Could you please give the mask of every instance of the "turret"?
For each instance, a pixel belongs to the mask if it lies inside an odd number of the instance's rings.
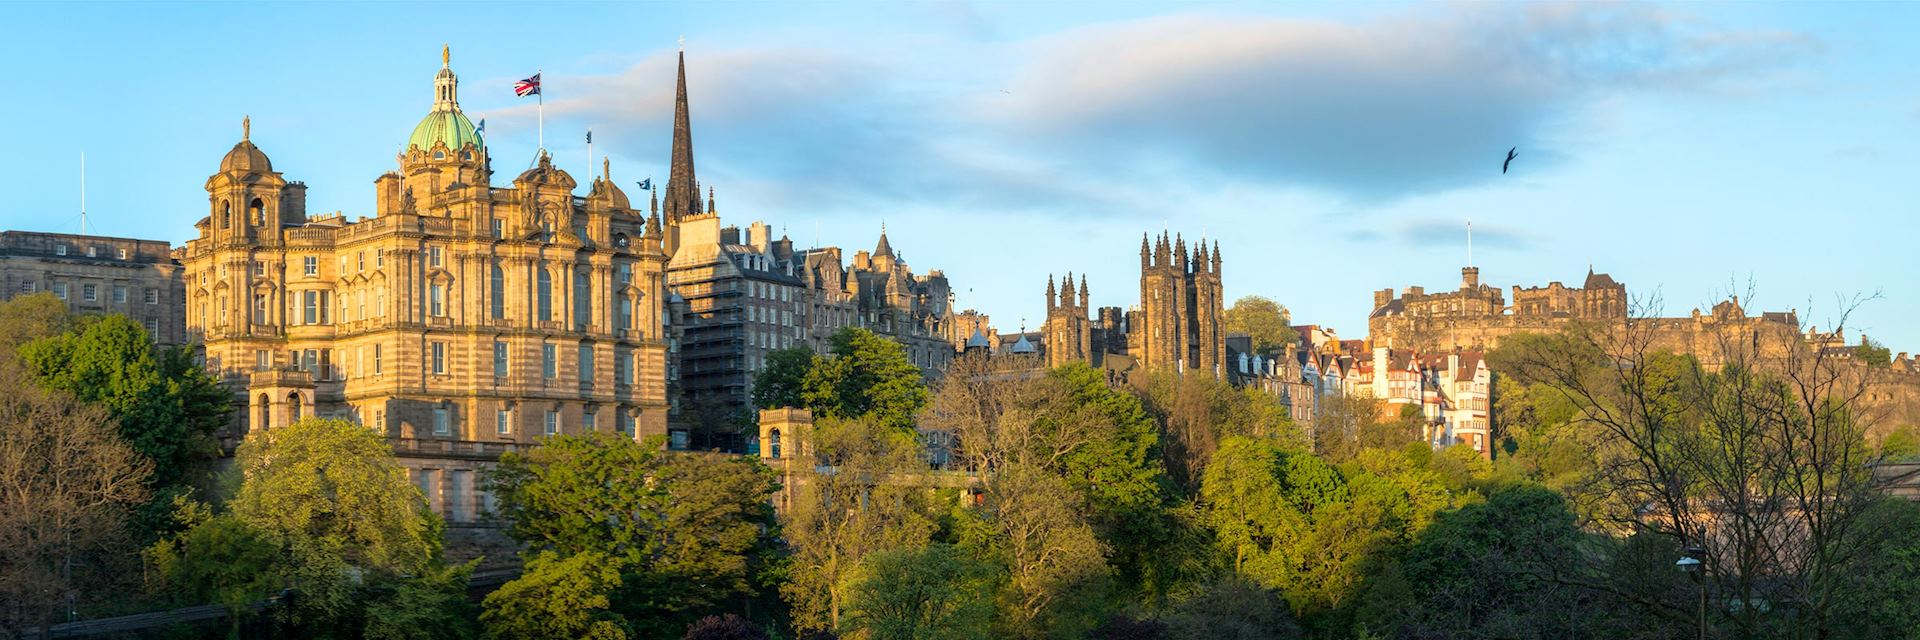
[[[1047,276],[1047,311],[1053,311],[1054,304],[1059,301],[1060,297],[1053,287],[1053,274],[1049,273]]]
[[[1062,289],[1059,301],[1059,306],[1064,307],[1073,307],[1072,302],[1075,296],[1074,291],[1073,277],[1070,271],[1066,276],[1062,284]]]
[[[1142,241],[1140,252],[1141,266],[1143,270],[1151,266],[1150,257],[1150,249],[1148,239],[1148,234],[1143,232]]]
[[[1083,311],[1089,308],[1089,298],[1085,275],[1082,273],[1080,284],[1078,291],[1079,295],[1079,303],[1078,307]]]

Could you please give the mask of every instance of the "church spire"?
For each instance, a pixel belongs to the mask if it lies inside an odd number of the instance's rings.
[[[670,222],[701,212],[700,195],[696,184],[686,83],[685,57],[683,48],[679,54],[670,171],[665,197],[665,215]]]

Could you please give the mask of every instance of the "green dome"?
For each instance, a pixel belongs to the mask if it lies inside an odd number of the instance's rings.
[[[416,127],[409,138],[409,147],[417,147],[423,150],[431,149],[436,143],[444,143],[449,150],[459,150],[467,144],[473,144],[476,148],[484,150],[484,141],[469,119],[456,109],[436,109],[424,118]]]

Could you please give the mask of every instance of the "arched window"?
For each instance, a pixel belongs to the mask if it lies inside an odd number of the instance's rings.
[[[266,225],[263,200],[256,198],[249,203],[249,217],[258,225]]]
[[[289,394],[287,399],[288,403],[288,412],[290,423],[300,420],[302,412],[302,402],[300,394],[297,391]]]
[[[497,261],[491,267],[490,281],[491,299],[491,318],[496,320],[504,319],[506,288],[504,277],[504,271]]]
[[[271,414],[271,399],[267,394],[263,393],[259,395],[257,402],[257,418],[255,428],[261,431],[267,430],[270,426]]]
[[[781,431],[776,428],[770,430],[770,457],[774,459],[779,459],[782,455],[782,442]]]
[[[230,228],[231,220],[231,203],[224,200],[221,202],[220,225],[221,230]]]
[[[543,321],[552,321],[552,280],[551,275],[544,263],[540,262],[535,264],[537,283],[537,317]]]

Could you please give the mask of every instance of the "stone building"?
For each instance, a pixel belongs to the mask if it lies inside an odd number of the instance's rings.
[[[231,386],[237,407],[231,438],[314,415],[350,418],[386,435],[433,505],[455,525],[470,522],[487,506],[476,474],[503,453],[529,446],[545,435],[608,431],[643,437],[665,433],[667,422],[663,325],[665,235],[660,220],[632,207],[604,162],[583,196],[575,194],[577,180],[543,153],[507,187],[493,187],[487,144],[459,108],[456,78],[444,53],[430,110],[408,138],[395,170],[377,177],[374,216],[350,220],[342,214],[308,215],[304,185],[279,174],[243,124],[242,136],[205,184],[209,212],[183,250],[188,331],[203,346],[206,366]]]
[[[1615,324],[1626,321],[1629,306],[1625,286],[1606,275],[1589,271],[1581,288],[1567,287],[1556,281],[1544,287],[1511,287],[1511,305],[1499,288],[1480,283],[1478,267],[1463,267],[1461,285],[1458,291],[1428,293],[1421,286],[1410,287],[1396,297],[1394,289],[1376,290],[1368,324],[1370,340],[1383,346],[1428,351],[1447,351],[1454,348],[1491,349],[1507,334],[1553,332],[1573,321]]]
[[[120,313],[138,322],[158,344],[177,345],[186,343],[184,291],[180,264],[173,257],[168,243],[160,241],[68,234],[10,231],[0,232],[0,300],[49,291],[76,313]]]
[[[1118,307],[1091,308],[1085,276],[1076,287],[1070,274],[1057,289],[1051,276],[1048,281],[1046,318],[1038,345],[1050,367],[1074,361],[1123,372],[1136,367],[1181,372],[1195,370],[1217,377],[1226,377],[1227,352],[1221,284],[1221,259],[1217,243],[1210,249],[1200,241],[1189,255],[1183,238],[1164,234],[1152,243],[1143,235],[1141,254],[1140,303],[1124,313]]]

